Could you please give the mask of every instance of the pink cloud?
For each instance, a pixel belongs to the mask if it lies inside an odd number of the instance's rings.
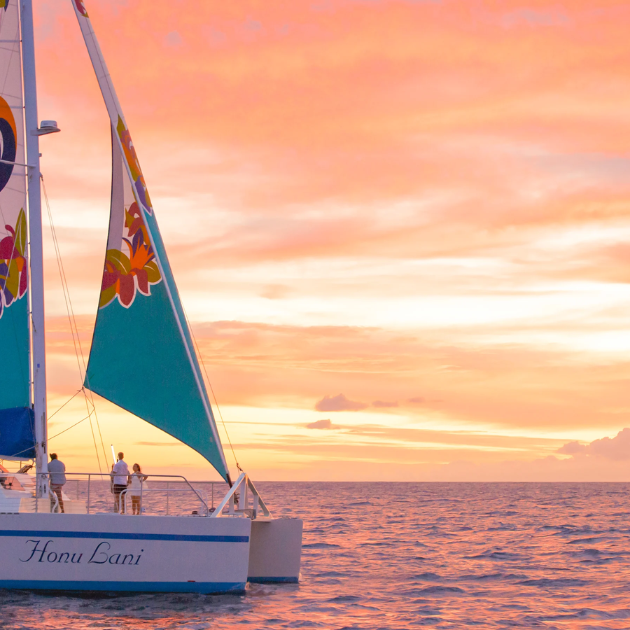
[[[330,419],[322,419],[324,420],[319,420],[312,423],[306,424],[306,428],[310,429],[329,430],[339,428],[335,425],[333,425]]]
[[[606,437],[595,440],[587,444],[583,444],[576,441],[570,442],[562,446],[557,452],[564,455],[570,455],[574,457],[587,456],[600,457],[611,460],[624,461],[630,459],[630,428],[624,428],[614,438]]]
[[[394,401],[385,401],[377,400],[372,402],[372,406],[376,408],[394,408],[398,407],[398,402]]]
[[[334,412],[343,411],[361,411],[369,406],[365,403],[349,400],[344,394],[339,394],[335,396],[329,396],[327,395],[322,399],[316,403],[315,408],[318,411],[330,411]]]

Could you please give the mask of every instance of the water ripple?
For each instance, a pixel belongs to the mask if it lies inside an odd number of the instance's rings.
[[[96,629],[155,630],[226,630],[239,627],[386,630],[406,630],[417,627],[502,629],[513,628],[630,629],[630,561],[629,484],[621,484],[273,483],[257,484],[274,514],[303,517],[305,524],[302,582],[298,585],[251,585],[244,595],[106,595],[91,598],[46,596],[25,592],[0,592],[0,628],[10,630]]]

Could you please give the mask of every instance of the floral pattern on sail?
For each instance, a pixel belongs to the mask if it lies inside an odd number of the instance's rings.
[[[74,0],[77,9],[80,14],[84,17],[89,17],[83,1],[84,0]],[[3,1],[1,0],[0,0],[1,3]]]
[[[103,308],[117,298],[123,307],[129,308],[133,302],[138,291],[145,296],[151,296],[150,286],[159,283],[162,279],[141,213],[138,205],[135,201],[125,213],[125,221],[123,237],[123,244],[127,247],[128,255],[122,251],[113,249],[107,251],[99,304],[99,308]]]
[[[145,180],[141,170],[135,149],[130,133],[119,115],[116,129],[121,142],[125,158],[131,172],[132,179],[137,197],[143,205],[145,210],[151,215],[153,211],[152,206]]]
[[[9,0],[0,0],[0,26],[1,28],[4,13],[5,13],[8,8],[9,2]],[[1,10],[4,9],[4,11]]]
[[[0,319],[5,308],[10,306],[14,301],[24,296],[27,290],[28,282],[28,267],[26,259],[26,250],[27,228],[25,213],[22,208],[19,213],[15,227],[6,224],[5,228],[10,233],[0,241]]]
[[[18,136],[16,122],[10,106],[4,98],[0,95],[0,135],[2,143],[0,170],[0,192],[6,187],[13,173],[17,150],[17,140]],[[2,14],[0,11],[0,19]]]

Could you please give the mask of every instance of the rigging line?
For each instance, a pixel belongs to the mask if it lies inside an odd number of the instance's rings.
[[[79,364],[79,371],[82,383],[84,380],[84,374],[89,386],[89,379],[81,342],[69,290],[69,286],[67,280],[54,225],[45,183],[43,175],[40,173],[41,181],[54,240],[55,245],[58,256],[58,264],[62,278],[62,286],[65,282],[64,297],[67,293],[67,308],[72,330],[73,325],[76,332],[75,354],[77,355],[77,362],[79,363],[79,357],[83,367],[83,373]],[[105,448],[92,391],[88,388],[89,396],[89,401],[92,407],[104,457],[104,462],[107,462],[107,454]],[[82,389],[86,402],[86,406],[89,414],[88,401],[88,395],[85,388],[82,384]],[[100,466],[100,459],[97,454],[97,458]],[[76,348],[77,343],[79,349],[78,354]],[[96,439],[95,444],[96,449]]]
[[[19,456],[25,453],[25,452],[34,447],[29,447],[27,448],[22,450],[10,456],[12,458],[14,458]],[[32,462],[34,460],[31,458],[25,458],[27,459],[31,459]]]
[[[82,419],[74,424],[53,436],[47,439],[49,441],[68,431],[73,428],[80,424],[89,418],[91,416],[87,416]]]
[[[62,286],[71,332],[80,377],[83,381],[83,376],[81,366],[82,353],[79,336],[78,329],[71,304],[67,279],[65,275],[58,241],[47,194],[44,187],[42,178],[42,183],[44,191],[51,230]],[[85,392],[82,388],[84,394],[92,435],[100,473],[102,471],[99,453],[91,417],[92,412],[90,410]]]
[[[82,351],[79,336],[78,329],[71,304],[68,285],[64,270],[58,241],[47,194],[44,183],[43,176],[40,174],[51,230],[51,233],[56,255],[57,261],[68,317],[80,377],[83,382],[83,375],[81,367]],[[102,472],[100,457],[91,417],[92,413],[90,409],[84,392],[86,403],[86,409],[88,413],[93,440],[99,468],[99,472]]]
[[[45,191],[45,196],[52,237],[63,291],[65,304],[68,315],[73,343],[81,380],[83,380],[83,374],[81,368],[81,363],[79,355],[80,341],[75,339],[75,333],[78,338],[78,330],[74,321],[70,314],[69,295],[66,278],[62,267],[61,256],[55,229],[49,204],[47,195]],[[77,341],[79,341],[79,347],[77,347]],[[43,184],[43,176],[42,181]]]
[[[207,371],[204,360],[191,325],[185,308],[183,304],[180,300],[187,324],[193,340],[197,353],[199,359],[203,368],[206,379],[211,392],[225,432],[226,436],[228,440],[237,469],[242,472],[242,469],[239,464],[224,420],[222,414],[219,404]]]
[[[85,373],[85,381],[87,381],[88,387],[83,386],[82,389],[85,397],[86,403],[89,401],[92,407],[101,443],[101,447],[103,452],[104,458],[104,462],[107,462],[107,457],[102,434],[99,420],[98,419],[93,393],[90,388],[89,377],[87,373],[87,367]]]
[[[74,394],[73,394],[71,398],[68,400],[51,415],[46,419],[49,421],[60,411],[76,397],[82,390],[80,389]]]

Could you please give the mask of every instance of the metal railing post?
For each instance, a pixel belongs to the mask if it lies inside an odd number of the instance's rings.
[[[167,515],[169,515],[170,514],[169,509],[170,509],[169,500],[170,495],[169,488],[169,482],[167,481],[166,485],[167,485],[166,489],[167,499]]]
[[[88,474],[88,481],[87,500],[87,514],[91,513],[90,512],[90,498],[91,480],[91,476],[92,475]]]

